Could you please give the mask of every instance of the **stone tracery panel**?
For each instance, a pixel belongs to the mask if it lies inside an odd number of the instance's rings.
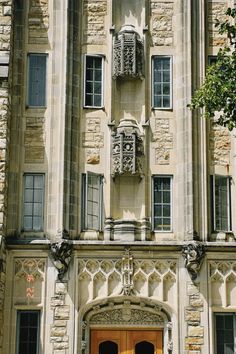
[[[15,259],[14,281],[15,279],[14,286],[14,304],[40,304],[42,300],[42,296],[43,290],[42,286],[44,279],[45,260],[36,258],[26,258],[28,259],[21,258]]]
[[[167,302],[172,302],[171,299],[175,298],[176,290],[176,260],[160,260],[138,259],[134,260],[132,255],[127,250],[122,259],[111,259],[107,260],[97,259],[79,259],[79,266],[78,274],[79,286],[79,304],[80,306],[96,299],[120,295],[124,294],[130,296],[135,295],[145,297],[150,297],[156,300]]]
[[[234,287],[235,289],[236,271],[236,262],[232,261],[209,261],[209,267],[211,283],[211,295],[212,299],[211,299],[213,306],[220,306],[224,307],[231,306],[236,306],[235,292]]]

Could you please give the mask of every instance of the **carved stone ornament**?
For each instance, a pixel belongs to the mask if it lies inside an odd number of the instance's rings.
[[[163,318],[158,314],[139,309],[131,308],[125,308],[125,305],[124,308],[113,309],[109,311],[103,311],[99,313],[92,316],[90,320],[90,324],[117,324],[122,325],[120,324],[140,325],[142,322],[142,325],[150,325],[163,326],[164,324]]]
[[[50,250],[54,266],[57,268],[58,272],[58,276],[59,280],[62,280],[64,276],[68,269],[69,264],[71,259],[72,249],[72,244],[65,240],[56,243],[52,243],[50,246]]]
[[[190,274],[192,281],[196,280],[198,273],[200,270],[203,258],[205,253],[204,247],[201,243],[193,242],[195,243],[191,243],[184,245],[183,244],[182,253],[185,260],[185,266]]]
[[[122,275],[122,294],[127,295],[131,295],[133,291],[134,286],[133,281],[134,266],[132,254],[131,256],[130,251],[128,248],[125,252],[124,256],[122,258],[122,271],[121,269]]]
[[[143,168],[142,163],[142,159],[144,155],[143,142],[140,132],[139,128],[135,119],[129,118],[121,119],[120,123],[116,130],[113,133],[113,143],[112,147],[113,163],[113,169],[112,173],[113,177],[117,175],[142,175]]]
[[[117,35],[114,40],[113,51],[113,78],[143,78],[143,58],[144,56],[143,43],[139,35],[135,30],[133,25],[124,25],[121,29]]]

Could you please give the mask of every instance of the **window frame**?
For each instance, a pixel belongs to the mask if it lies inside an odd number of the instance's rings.
[[[217,61],[217,55],[208,55],[208,66],[214,65]]]
[[[27,314],[33,313],[37,313],[37,332],[36,349],[36,353],[39,354],[40,352],[40,324],[41,320],[40,315],[41,317],[41,311],[39,310],[35,310],[31,309],[33,310],[17,310],[16,323],[16,354],[20,354],[19,350],[20,340],[20,332],[21,328],[20,323],[20,318],[22,313],[29,313]],[[29,328],[28,326],[27,328]]]
[[[82,197],[81,208],[81,231],[91,231],[89,230],[98,231],[102,231],[103,227],[104,218],[103,217],[103,188],[104,176],[101,174],[99,174],[91,172],[86,172],[88,173],[82,173],[81,179],[81,193]],[[98,220],[98,228],[94,227],[90,228],[88,226],[88,186],[89,188],[88,180],[90,176],[94,177],[96,176],[98,180],[99,191],[98,192],[98,216],[97,214]]]
[[[232,178],[231,176],[227,176],[216,174],[212,175],[211,176],[211,207],[212,227],[212,231],[215,232],[231,232],[232,230],[232,211],[231,190],[231,184]],[[216,177],[218,178],[222,178],[227,179],[227,207],[226,205],[227,213],[227,229],[219,228],[216,227],[216,198],[216,182],[215,184]],[[218,214],[218,219],[221,219],[221,225],[222,223],[222,214],[220,217]]]
[[[47,72],[48,54],[46,53],[39,53],[32,52],[28,53],[27,54],[27,90],[26,105],[28,108],[37,109],[43,109],[47,107]],[[45,103],[40,105],[32,104],[32,103],[30,99],[30,74],[30,57],[34,57],[32,56],[44,57],[45,59],[45,66],[44,71],[45,69],[44,78],[44,99],[43,97],[44,102],[42,103]]]
[[[172,110],[173,108],[173,56],[171,55],[153,55],[152,58],[152,96],[151,105],[153,110]],[[159,59],[157,58],[168,58],[170,62],[170,83],[169,81],[170,87],[170,93],[169,95],[170,99],[170,103],[168,107],[159,106],[155,106],[154,101],[155,101],[154,98],[154,63],[155,59]],[[163,82],[159,82],[162,84],[163,86]]]
[[[214,326],[214,342],[215,350],[216,354],[217,354],[217,334],[216,317],[219,316],[233,316],[233,329],[234,347],[234,352],[236,349],[236,340],[235,342],[236,334],[236,313],[234,312],[215,312],[213,313],[214,317],[214,322],[213,320]],[[224,344],[226,344],[225,342]]]
[[[85,54],[84,57],[84,66],[83,85],[83,107],[86,108],[96,109],[100,109],[104,107],[104,55],[100,54]],[[86,88],[87,79],[86,77],[87,59],[88,57],[93,58],[100,58],[101,60],[101,73],[102,71],[101,80],[101,104],[99,105],[87,105],[86,102],[87,93]]]
[[[44,231],[44,218],[45,210],[44,212],[45,202],[45,174],[43,173],[35,173],[25,172],[23,176],[23,203],[22,222],[22,231],[25,232],[35,232],[39,233]],[[42,192],[42,212],[41,223],[41,227],[38,231],[38,229],[31,228],[33,229],[26,229],[24,220],[25,218],[25,203],[26,195],[25,197],[26,189],[26,177],[29,176],[34,176],[32,177],[38,176],[42,176],[42,187],[43,185]],[[33,220],[34,214],[32,213],[31,217],[32,219]],[[33,188],[33,192],[35,189],[36,188]],[[32,204],[34,204],[33,201]],[[33,225],[33,221],[32,222]]]
[[[152,176],[152,206],[151,211],[152,209],[152,215],[151,219],[152,223],[152,230],[157,233],[172,233],[173,231],[173,176],[171,175],[164,175],[156,174]],[[168,230],[159,230],[155,228],[155,211],[154,213],[155,205],[155,201],[154,191],[155,193],[154,187],[155,179],[159,179],[157,178],[169,178],[170,180],[170,217],[170,229]]]

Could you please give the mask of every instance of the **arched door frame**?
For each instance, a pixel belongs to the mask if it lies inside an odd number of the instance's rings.
[[[102,299],[94,301],[82,307],[78,314],[78,319],[79,323],[78,330],[78,354],[90,354],[90,329],[95,328],[131,328],[162,330],[163,332],[163,354],[173,354],[172,333],[172,319],[174,315],[172,310],[167,306],[159,302],[150,300],[150,298],[144,298],[132,296],[118,296],[116,297],[109,297],[109,299]]]

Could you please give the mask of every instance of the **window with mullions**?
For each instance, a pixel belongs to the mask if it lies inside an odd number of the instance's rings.
[[[103,57],[101,56],[94,56],[86,55],[85,58],[85,86],[84,90],[85,92],[84,103],[85,107],[102,107],[103,105]]]
[[[168,109],[172,109],[172,58],[168,56],[153,56],[152,69],[153,73],[152,74],[152,104],[154,108]]]
[[[44,197],[44,174],[24,174],[24,201],[23,224],[23,231],[43,231],[43,219]]]
[[[16,348],[17,346],[16,354],[39,354],[39,338],[40,316],[40,311],[22,311],[17,311],[17,343]]]
[[[27,102],[28,107],[46,107],[46,68],[47,54],[28,54],[28,73]]]
[[[82,230],[96,230],[98,231],[102,229],[103,217],[103,176],[98,174],[91,173],[87,173],[82,175],[82,197],[83,195],[82,204]]]
[[[214,231],[231,231],[231,197],[230,192],[231,178],[227,176],[213,175],[215,176],[211,176],[211,180],[212,202],[212,226]]]
[[[153,227],[155,231],[172,231],[172,178],[168,176],[154,176],[153,179]]]
[[[236,321],[236,317],[234,313],[216,313],[215,316],[215,338],[216,354],[232,354],[236,353],[235,337],[236,335],[235,331],[236,327],[235,325]]]

